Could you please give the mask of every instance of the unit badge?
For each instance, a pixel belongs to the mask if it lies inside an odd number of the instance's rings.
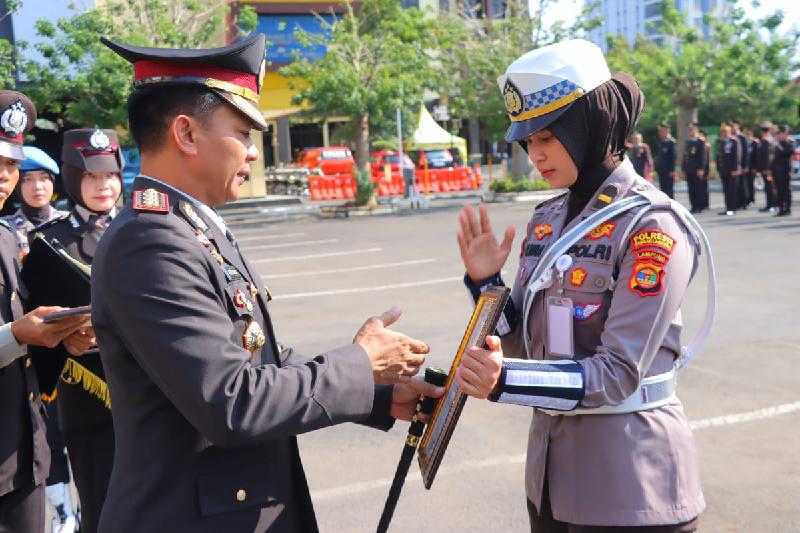
[[[266,340],[265,335],[261,327],[255,320],[251,320],[244,329],[243,336],[243,347],[253,354],[265,344]]]
[[[645,229],[634,234],[631,238],[631,242],[635,251],[645,247],[655,247],[660,248],[670,255],[673,250],[676,240],[669,235],[659,230],[653,229]]]
[[[542,240],[547,236],[553,233],[552,226],[551,224],[537,224],[534,229],[534,233],[537,239],[538,240]]]
[[[582,286],[587,276],[586,271],[582,268],[576,268],[572,270],[571,275],[570,281],[571,285],[576,286]]]
[[[0,117],[0,126],[8,137],[19,137],[25,129],[29,120],[22,101],[18,99],[5,109]]]
[[[585,235],[585,238],[588,238],[592,240],[597,240],[604,237],[611,237],[614,230],[617,224],[610,222],[606,222],[597,226]]]
[[[165,213],[169,212],[168,196],[164,193],[152,188],[134,191],[133,196],[133,208],[138,211],[156,212]]]
[[[507,78],[503,91],[503,96],[506,108],[509,114],[513,117],[517,116],[522,112],[523,104],[523,100],[522,95],[518,88]]]
[[[665,272],[663,265],[656,264],[655,262],[636,262],[633,266],[633,271],[629,283],[630,289],[641,296],[655,296],[661,293],[663,289],[663,279]]]
[[[601,308],[602,304],[600,303],[591,304],[574,305],[574,316],[577,320],[582,321],[586,320],[592,316]]]

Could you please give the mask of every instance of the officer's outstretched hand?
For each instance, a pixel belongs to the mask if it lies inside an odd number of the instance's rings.
[[[422,376],[415,376],[406,383],[402,383],[394,385],[390,410],[390,414],[393,418],[401,420],[410,421],[415,414],[417,402],[421,394],[429,397],[438,398],[444,394],[445,388],[431,384],[425,381]],[[431,415],[419,413],[418,419],[423,422],[427,422]]]
[[[406,336],[398,332],[390,331],[388,327],[399,319],[401,312],[400,306],[395,306],[379,316],[368,319],[355,335],[353,342],[362,346],[366,351],[372,365],[373,375],[376,384],[407,383],[413,375],[417,374],[420,366],[424,363],[425,356],[430,350],[426,343]]]
[[[46,307],[42,306],[33,310],[12,322],[11,327],[12,333],[19,344],[42,346],[52,348],[56,346],[64,339],[76,331],[87,322],[87,318],[83,316],[74,316],[47,323],[43,321],[43,317],[52,313],[66,309],[62,307]]]
[[[493,336],[488,336],[485,341],[489,349],[484,349],[474,346],[468,349],[463,355],[455,376],[458,384],[465,393],[475,398],[484,399],[490,395],[498,385],[503,363],[503,355],[499,337]]]
[[[89,349],[96,345],[96,339],[93,327],[82,327],[63,340],[63,345],[67,352],[74,356],[81,356]]]
[[[471,206],[466,204],[459,216],[460,230],[457,235],[458,242],[463,263],[470,278],[476,282],[486,279],[500,272],[507,259],[511,249],[515,233],[514,227],[510,226],[505,230],[503,241],[498,243],[491,226],[487,209],[484,204],[480,204],[479,209],[480,221],[476,216]]]

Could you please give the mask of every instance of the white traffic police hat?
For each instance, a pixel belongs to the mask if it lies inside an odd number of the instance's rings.
[[[497,80],[510,118],[512,122],[505,136],[506,142],[519,141],[545,128],[565,112],[575,100],[609,80],[611,75],[601,49],[589,41],[577,39],[560,42],[528,52],[513,62]]]

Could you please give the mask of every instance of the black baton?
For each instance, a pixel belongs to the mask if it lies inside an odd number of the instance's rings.
[[[386,533],[390,523],[404,483],[424,428],[424,423],[418,420],[415,413],[411,423],[406,440],[380,520],[377,528],[376,533]],[[444,386],[448,375],[442,368],[429,368],[425,370],[425,381],[438,386]],[[438,399],[420,395],[416,409],[417,413],[432,414]]]

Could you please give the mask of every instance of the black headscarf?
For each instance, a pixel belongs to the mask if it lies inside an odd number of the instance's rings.
[[[24,172],[20,172],[21,176],[14,190],[19,200],[21,209],[26,218],[35,226],[37,226],[49,220],[50,210],[50,205],[49,203],[42,207],[34,207],[27,204],[22,193],[21,189],[23,181],[23,176]],[[48,171],[47,175],[53,184],[55,184],[55,177]]]
[[[634,78],[625,72],[617,72],[612,78],[573,103],[567,111],[548,127],[564,146],[578,169],[577,181],[570,188],[567,222],[576,216],[586,205],[609,175],[623,160],[626,140],[633,131],[644,108],[645,98]]]

